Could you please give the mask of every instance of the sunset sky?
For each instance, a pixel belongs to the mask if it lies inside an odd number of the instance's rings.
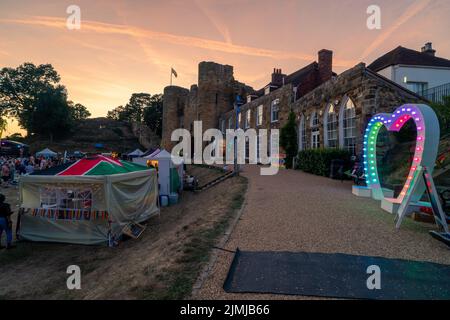
[[[179,73],[173,84],[188,87],[197,81],[197,66],[200,61],[214,61],[234,66],[235,78],[258,89],[268,82],[273,68],[282,68],[284,73],[289,73],[315,60],[319,49],[326,48],[334,51],[334,71],[339,73],[362,61],[368,63],[399,45],[419,50],[425,42],[432,41],[438,56],[450,58],[450,0],[283,0],[278,1],[264,0],[80,0],[0,0],[0,67],[16,67],[24,62],[51,63],[61,75],[63,84],[68,88],[70,99],[87,107],[94,116],[105,116],[108,110],[126,103],[133,92],[161,93],[169,83],[171,66]],[[66,29],[67,7],[74,4],[81,8],[82,30],[70,30]],[[368,6],[374,4],[381,6],[382,30],[369,30],[366,25]],[[11,123],[7,133],[16,132],[17,126]]]

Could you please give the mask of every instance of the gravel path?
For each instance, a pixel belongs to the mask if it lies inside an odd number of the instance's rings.
[[[428,234],[428,230],[433,229],[434,225],[421,223],[405,219],[400,230],[396,232],[394,224],[394,216],[380,209],[380,202],[370,199],[357,198],[351,194],[351,182],[342,182],[311,175],[298,171],[284,170],[273,176],[260,176],[258,166],[245,166],[243,175],[249,178],[249,188],[246,197],[246,203],[240,220],[233,231],[225,247],[228,250],[235,250],[238,246],[241,250],[260,251],[278,251],[340,253],[397,258],[450,264],[450,250],[443,244],[431,238]],[[194,298],[201,299],[308,299],[303,297],[245,294],[226,294],[222,287],[234,254],[218,250],[218,257],[211,272]]]

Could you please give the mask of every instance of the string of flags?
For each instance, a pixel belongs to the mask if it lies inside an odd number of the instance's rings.
[[[36,217],[37,216],[46,218],[50,219],[61,220],[109,220],[109,215],[107,211],[93,211],[70,209],[50,209],[38,208],[32,210],[32,216]]]

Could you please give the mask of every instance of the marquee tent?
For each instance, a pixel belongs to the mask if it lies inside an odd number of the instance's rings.
[[[139,149],[137,149],[135,150],[134,151],[127,154],[127,156],[132,157],[139,157],[143,155],[145,153]]]
[[[19,218],[18,236],[22,239],[33,241],[58,242],[92,245],[107,244],[119,239],[125,227],[131,223],[140,223],[155,215],[159,214],[158,201],[157,175],[156,170],[125,161],[116,160],[103,156],[94,156],[43,171],[39,171],[29,176],[22,176],[19,183],[21,207]]]
[[[54,157],[58,155],[56,154],[58,153],[54,152],[48,148],[46,148],[36,153],[36,156],[39,157],[43,156],[44,157]]]
[[[165,150],[160,150],[158,149],[150,155],[138,158],[133,159],[133,162],[138,164],[145,165],[148,163],[158,168],[158,172],[159,192],[161,196],[168,196],[172,193],[175,193],[182,189],[182,185],[184,173],[184,160],[179,157],[175,157]]]

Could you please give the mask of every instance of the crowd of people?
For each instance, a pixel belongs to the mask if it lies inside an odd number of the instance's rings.
[[[4,156],[0,157],[1,173],[1,186],[7,188],[10,184],[14,185],[16,182],[18,176],[23,175],[30,174],[38,170],[43,170],[59,165],[63,163],[63,159],[53,158],[46,158],[42,157],[36,158],[32,156],[28,157],[9,157]]]

